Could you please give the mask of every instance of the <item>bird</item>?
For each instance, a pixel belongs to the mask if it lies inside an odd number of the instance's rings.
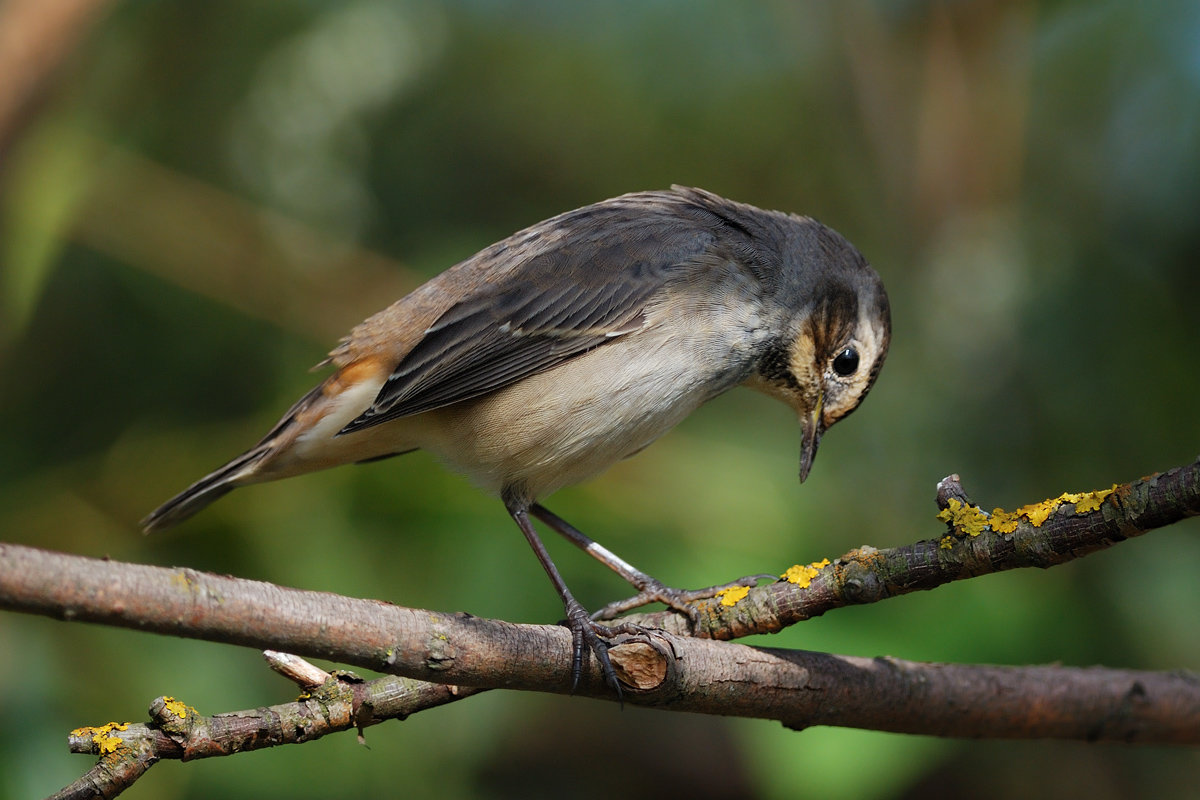
[[[594,654],[607,683],[621,693],[607,650],[617,633],[644,633],[640,628],[600,623],[626,610],[658,600],[697,619],[693,602],[722,588],[687,592],[665,586],[594,541],[540,504],[552,492],[588,479],[647,447],[707,401],[738,385],[761,391],[794,409],[800,425],[799,480],[807,479],[824,432],[858,407],[874,383],[887,354],[891,333],[890,308],[882,280],[857,249],[838,233],[812,218],[757,208],[701,189],[675,185],[669,189],[629,193],[566,212],[519,231],[456,264],[352,329],[318,366],[333,366],[333,372],[294,404],[257,444],[162,504],[140,523],[146,533],[173,527],[237,487],[424,450],[501,500],[549,576],[563,604],[573,643],[572,692],[578,686],[586,648]],[[574,598],[532,524],[532,516],[629,580],[639,594],[592,615]]]

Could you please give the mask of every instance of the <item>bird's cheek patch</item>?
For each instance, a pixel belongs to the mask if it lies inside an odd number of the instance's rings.
[[[815,406],[817,399],[817,393],[823,382],[815,367],[816,356],[814,340],[810,336],[801,334],[793,343],[789,355],[789,369],[802,393],[803,406],[808,411]]]

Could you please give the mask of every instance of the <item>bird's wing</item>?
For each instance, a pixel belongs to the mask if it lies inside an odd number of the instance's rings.
[[[588,206],[541,223],[488,248],[461,266],[463,278],[475,277],[476,288],[442,313],[395,367],[370,408],[343,428],[341,434],[481,396],[553,367],[584,352],[642,328],[648,303],[670,278],[713,250],[717,239],[705,213],[679,214],[680,197],[662,192],[635,208],[614,201]]]

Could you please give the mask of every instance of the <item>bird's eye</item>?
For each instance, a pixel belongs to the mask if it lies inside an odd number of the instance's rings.
[[[846,377],[851,375],[857,370],[859,363],[859,356],[856,350],[852,348],[847,348],[834,358],[832,365],[833,369],[839,376]]]

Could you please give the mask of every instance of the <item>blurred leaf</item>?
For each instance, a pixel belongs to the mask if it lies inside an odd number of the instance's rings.
[[[0,321],[0,344],[17,338],[29,323],[50,274],[60,256],[79,206],[91,188],[98,172],[97,151],[88,138],[79,136],[67,120],[49,115],[33,127],[13,154],[6,178],[6,191],[0,197],[0,229],[6,233],[0,240],[0,296],[4,306]]]

